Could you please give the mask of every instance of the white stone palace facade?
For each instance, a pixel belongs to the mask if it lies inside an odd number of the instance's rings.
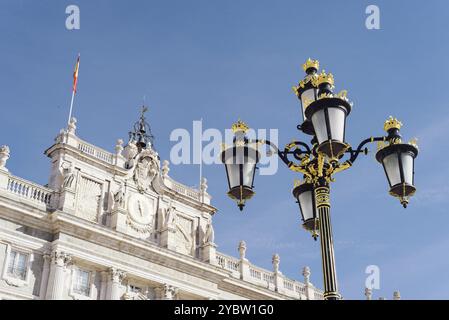
[[[279,270],[279,255],[273,255],[273,270],[260,269],[245,258],[246,246],[243,241],[238,245],[239,259],[217,252],[211,220],[216,210],[212,205],[205,178],[197,191],[170,178],[168,161],[161,162],[150,142],[142,147],[137,140],[132,139],[125,145],[119,139],[112,153],[81,140],[76,133],[76,120],[72,119],[67,129],[61,130],[52,146],[44,152],[52,162],[48,185],[42,186],[13,175],[6,167],[11,152],[7,146],[0,147],[0,299],[88,299],[92,300],[149,299],[323,299],[322,292],[309,281],[310,269],[303,268],[304,283],[287,278]]]

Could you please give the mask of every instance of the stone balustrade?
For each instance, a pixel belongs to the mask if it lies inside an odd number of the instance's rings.
[[[277,291],[289,297],[297,299],[307,299],[322,300],[324,299],[322,291],[314,287],[309,281],[305,284],[296,280],[289,279],[280,273],[276,274],[276,273],[256,266],[245,260],[243,261],[239,259],[217,252],[216,259],[218,266],[226,270],[230,271],[232,276],[236,278],[241,279],[248,282],[268,289],[273,291]],[[249,272],[245,273],[242,267],[242,264],[247,264]],[[276,288],[276,277],[279,277],[278,288]],[[310,296],[308,292],[309,288],[314,293]]]
[[[77,138],[77,149],[84,153],[94,157],[109,164],[113,164],[114,156],[113,154],[107,151],[95,146],[81,140],[81,139]]]
[[[10,175],[8,178],[6,188],[7,191],[27,201],[31,202],[35,204],[49,206],[51,202],[51,198],[53,194],[53,190],[25,180],[21,178]]]

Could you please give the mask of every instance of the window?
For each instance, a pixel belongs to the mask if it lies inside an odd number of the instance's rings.
[[[9,256],[9,260],[7,270],[7,276],[18,279],[22,280],[26,280],[27,271],[28,265],[28,258],[29,258],[28,254],[23,253],[15,250],[11,250]]]
[[[90,294],[90,272],[80,269],[76,269],[75,271],[73,287],[73,292],[80,295],[89,296]]]

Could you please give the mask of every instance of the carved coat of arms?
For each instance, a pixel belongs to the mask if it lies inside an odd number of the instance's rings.
[[[142,193],[149,189],[155,177],[159,174],[160,170],[160,163],[158,155],[154,150],[148,149],[141,152],[138,157],[137,163],[134,170],[133,179],[137,186],[138,191]]]

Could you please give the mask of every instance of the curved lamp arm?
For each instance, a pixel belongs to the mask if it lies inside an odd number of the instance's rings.
[[[276,153],[281,160],[289,167],[290,167],[292,163],[287,157],[288,153],[294,155],[299,161],[299,155],[304,154],[310,155],[311,151],[309,147],[306,143],[299,141],[294,141],[290,144],[286,145],[283,151],[280,151],[278,147],[275,144],[268,140],[261,140],[258,139],[250,141],[256,143],[265,144],[271,147]],[[290,150],[295,146],[300,146],[304,147],[305,151],[300,150],[302,149],[297,149],[293,151]]]
[[[362,148],[368,143],[376,142],[381,141],[386,141],[387,139],[387,137],[371,137],[362,141],[359,145],[355,151],[352,148],[348,151],[350,154],[351,155],[349,160],[351,164],[354,163],[360,153],[363,153]],[[365,154],[367,153],[365,150]]]

